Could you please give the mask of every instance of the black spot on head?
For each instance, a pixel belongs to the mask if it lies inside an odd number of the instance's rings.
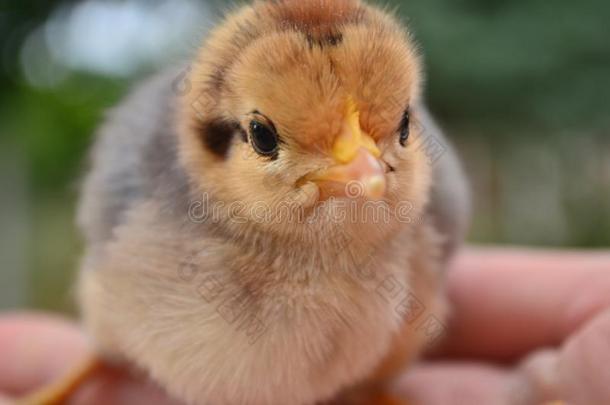
[[[331,46],[336,46],[342,43],[343,39],[343,35],[340,33],[335,33],[337,34],[332,34],[326,37],[326,43],[327,43]]]
[[[320,48],[337,46],[342,43],[343,37],[341,33],[332,33],[320,36],[315,36],[310,33],[306,33],[306,39],[308,43],[310,49],[316,46],[320,47]]]
[[[201,137],[204,147],[216,156],[223,159],[226,158],[228,152],[232,141],[235,134],[241,132],[242,139],[245,139],[245,134],[237,121],[229,121],[221,119],[213,119],[199,124],[197,129]]]

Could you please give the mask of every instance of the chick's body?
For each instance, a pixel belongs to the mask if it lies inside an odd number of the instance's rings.
[[[93,169],[85,184],[79,219],[88,244],[78,289],[85,325],[103,356],[136,365],[180,400],[196,404],[313,404],[342,395],[345,399],[382,385],[404,368],[431,336],[429,331],[416,329],[415,319],[442,322],[445,309],[440,290],[443,265],[460,240],[466,224],[467,200],[461,170],[446,140],[432,123],[419,99],[419,61],[406,35],[390,16],[357,1],[284,1],[255,3],[232,15],[212,33],[196,61],[187,70],[167,72],[138,87],[111,115],[101,130],[93,156]],[[319,174],[362,173],[383,171],[383,211],[390,217],[370,218],[364,197],[334,199],[335,192]],[[339,136],[355,144],[353,162],[333,164],[333,146]],[[425,136],[433,136],[435,151],[444,153],[433,165]],[[331,216],[344,208],[361,213],[339,218]],[[407,112],[421,124],[404,127]]]

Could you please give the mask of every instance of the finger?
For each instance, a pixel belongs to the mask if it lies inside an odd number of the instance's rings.
[[[54,382],[80,363],[91,351],[81,330],[63,318],[31,314],[15,314],[0,317],[0,383],[0,391],[12,397],[20,397]],[[101,371],[96,373],[77,390],[70,403],[76,405],[84,404],[91,405],[112,403],[117,405],[139,403],[172,404],[162,392],[152,384],[148,384],[124,371],[104,367]]]
[[[0,405],[10,405],[14,403],[14,401],[9,399],[8,397],[1,395],[0,396]]]
[[[509,371],[489,365],[464,362],[462,363],[435,363],[419,365],[410,370],[397,382],[397,389],[400,396],[408,399],[411,403],[431,405],[455,405],[472,404],[503,405],[509,403],[518,403],[514,398],[518,393],[510,389],[513,385],[514,375]]]
[[[562,349],[559,362],[559,386],[566,390],[566,396],[570,403],[578,404],[583,403],[610,404],[610,387],[608,383],[610,379],[610,370],[608,366],[610,361],[610,310],[599,315],[585,328],[569,340]]]
[[[610,404],[610,370],[608,366],[610,359],[610,310],[606,310],[596,317],[580,331],[568,339],[559,350],[546,350],[535,353],[525,359],[521,368],[522,378],[522,386],[527,388],[531,395],[528,399],[528,403],[538,403],[555,399],[562,399],[574,404]]]
[[[10,395],[22,395],[35,387],[40,387],[53,381],[56,377],[69,369],[71,365],[76,364],[87,351],[87,345],[78,328],[63,318],[31,314],[12,314],[2,316],[0,323],[0,391]]]
[[[399,394],[418,404],[442,405],[479,403],[490,404],[543,404],[561,400],[568,404],[610,404],[610,369],[607,365],[610,361],[610,310],[605,310],[591,320],[572,336],[558,349],[546,349],[537,351],[526,357],[515,371],[490,365],[463,362],[445,363],[430,363],[417,366],[399,380]]]
[[[503,249],[469,249],[459,256],[448,274],[448,295],[451,302],[452,315],[449,324],[449,336],[443,353],[461,356],[475,356],[503,360],[514,359],[538,347],[558,344],[596,314],[610,305],[610,253],[604,252],[583,253]]]
[[[98,374],[96,377],[89,381],[74,395],[68,405],[105,405],[109,404],[120,405],[146,404],[165,405],[179,405],[179,403],[172,400],[159,388],[150,382],[145,382],[145,379],[140,379],[122,370],[117,370],[107,369],[102,373]]]

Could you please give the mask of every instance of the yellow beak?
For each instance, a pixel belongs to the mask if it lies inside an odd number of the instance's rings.
[[[374,140],[360,128],[359,113],[353,100],[349,98],[347,103],[346,116],[342,130],[332,146],[331,155],[338,164],[314,175],[311,179],[320,185],[326,195],[356,197],[364,197],[377,200],[383,197],[386,187],[386,181],[383,167],[379,160],[381,154]]]

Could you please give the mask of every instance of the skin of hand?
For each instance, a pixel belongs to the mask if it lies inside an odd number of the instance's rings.
[[[560,398],[568,404],[580,405],[610,403],[610,389],[606,383],[610,378],[610,372],[607,366],[610,356],[610,253],[596,252],[561,252],[506,249],[470,248],[458,256],[449,273],[447,288],[453,310],[446,343],[427,360],[411,368],[397,383],[397,391],[416,404],[540,404]],[[10,314],[0,317],[0,404],[10,403],[10,399],[51,381],[71,367],[88,352],[88,344],[78,327],[61,318],[35,314]],[[124,371],[106,369],[101,371],[76,392],[71,404],[133,404],[140,403],[173,404],[159,389]]]

